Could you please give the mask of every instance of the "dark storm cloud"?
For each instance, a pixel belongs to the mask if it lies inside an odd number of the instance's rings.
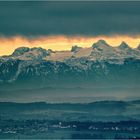
[[[55,2],[44,1],[40,2],[19,2],[13,1],[15,2],[0,2],[0,34],[5,36],[20,35],[30,36],[51,35],[63,34],[66,35],[94,35],[92,36],[102,35],[123,34],[136,35],[140,33],[140,2],[99,2],[95,1],[81,2],[72,2],[74,1],[65,2],[67,1]]]

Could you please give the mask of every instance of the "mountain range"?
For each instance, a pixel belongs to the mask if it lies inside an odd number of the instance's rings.
[[[5,56],[1,57],[9,59],[7,58],[22,60],[42,60],[59,61],[63,62],[69,59],[80,58],[85,58],[89,60],[100,60],[113,59],[117,59],[134,58],[140,58],[140,46],[136,47],[138,48],[132,49],[132,48],[128,46],[128,44],[123,41],[118,47],[113,47],[106,43],[106,41],[102,40],[97,41],[99,42],[94,43],[91,47],[87,48],[83,48],[78,46],[72,46],[71,50],[69,51],[54,51],[50,49],[47,50],[40,47],[29,48],[27,47],[20,47],[15,50],[12,54],[13,55]]]
[[[40,47],[36,47],[32,48],[24,47],[17,48],[11,55],[7,56],[0,56],[0,86],[4,87],[5,86],[30,87],[37,87],[35,86],[42,87],[107,87],[105,86],[114,87],[120,86],[123,87],[139,87],[140,77],[139,72],[140,74],[140,47],[134,48],[129,47],[127,43],[123,42],[117,47],[113,47],[108,44],[103,40],[99,40],[98,42],[94,43],[91,47],[87,48],[83,48],[78,46],[72,46],[71,51],[54,51],[50,49],[47,50]]]

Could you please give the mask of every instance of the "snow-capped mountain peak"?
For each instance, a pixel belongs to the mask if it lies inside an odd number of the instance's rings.
[[[91,53],[90,58],[93,60],[100,60],[111,59],[115,57],[116,57],[117,53],[116,55],[115,49],[108,44],[103,40],[99,40],[98,42],[93,44],[92,47],[93,49]]]
[[[24,54],[25,53],[30,51],[30,48],[26,47],[20,47],[16,49],[15,50],[12,54],[12,56],[16,56],[14,57],[19,56],[20,56]]]
[[[20,47],[16,49],[11,56],[16,59],[25,60],[39,59],[43,59],[44,57],[49,56],[52,52],[49,48],[49,50],[44,49],[40,47],[29,48],[27,47]]]
[[[105,40],[101,39],[97,41],[97,44],[103,44],[108,46],[107,42]]]
[[[123,41],[122,42],[119,46],[119,48],[123,50],[130,49],[131,49],[127,43]]]
[[[14,54],[4,57],[2,57],[3,59],[8,58],[23,60],[38,60],[61,61],[65,61],[68,59],[73,59],[73,58],[77,59],[81,58],[85,58],[89,60],[111,60],[115,59],[123,61],[125,57],[126,58],[140,58],[140,46],[136,49],[130,48],[127,43],[124,42],[124,41],[117,47],[113,47],[106,43],[106,41],[101,39],[88,48],[84,48],[77,46],[72,46],[71,50],[63,51],[53,51],[50,49],[47,50],[40,47],[36,47],[32,48],[24,47],[17,48],[13,53]]]
[[[72,52],[76,53],[77,52],[81,49],[83,48],[76,45],[74,46],[72,46],[71,51]]]
[[[101,40],[99,40],[99,41],[93,44],[92,47],[94,49],[102,51],[103,50],[108,50],[113,48],[105,42],[107,41]]]

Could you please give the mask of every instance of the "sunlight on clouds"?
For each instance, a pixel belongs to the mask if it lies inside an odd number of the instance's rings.
[[[113,46],[117,46],[123,41],[124,41],[130,45],[130,47],[135,48],[139,45],[140,41],[140,37],[138,36],[134,37],[128,36],[114,36],[110,37],[104,36],[93,37],[83,36],[75,36],[71,37],[67,36],[47,36],[30,39],[25,37],[19,36],[15,36],[13,37],[8,38],[4,37],[0,37],[0,55],[8,55],[12,53],[16,48],[23,46],[30,47],[30,48],[35,47],[41,47],[46,49],[59,50],[70,50],[73,45],[77,45],[83,47],[91,47],[93,43],[97,42],[99,39],[103,39],[106,40],[107,43]]]

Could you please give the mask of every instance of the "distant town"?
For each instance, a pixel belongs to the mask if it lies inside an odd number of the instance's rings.
[[[57,121],[41,120],[14,120],[10,119],[8,120],[0,120],[0,138],[28,138],[41,137],[39,136],[46,138],[71,138],[75,139],[80,138],[93,138],[102,139],[102,138],[106,139],[110,138],[123,139],[140,139],[140,122],[138,121],[130,121],[110,122],[85,122],[75,121],[71,122],[67,122],[56,120]]]

